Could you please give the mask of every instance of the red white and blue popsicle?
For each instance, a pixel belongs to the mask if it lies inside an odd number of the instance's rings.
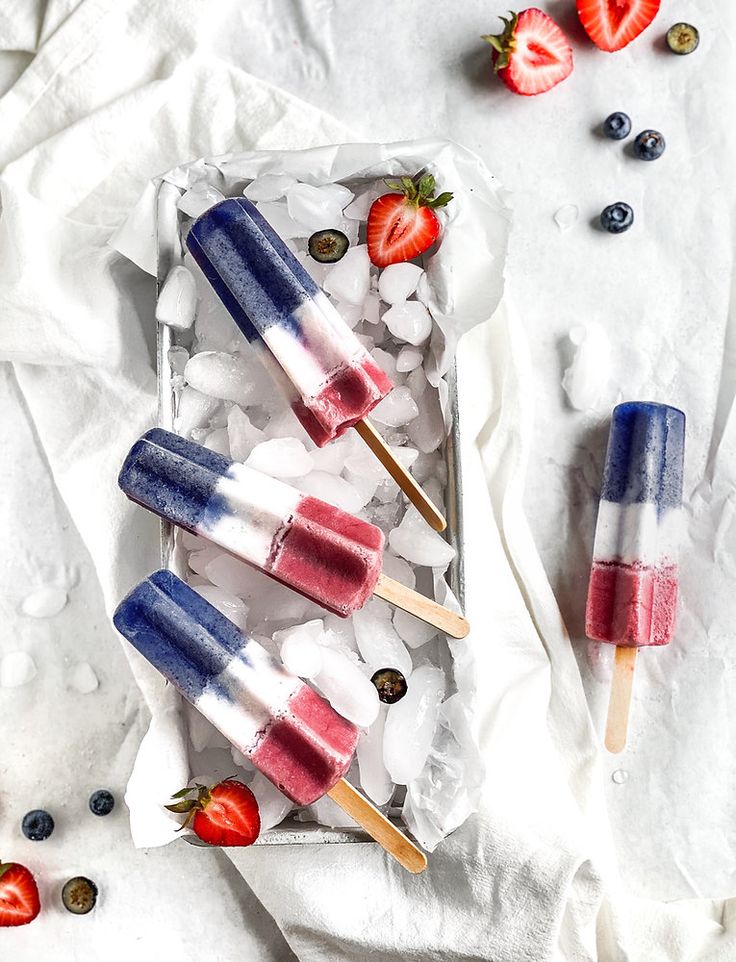
[[[293,410],[316,445],[323,446],[353,426],[433,528],[441,531],[447,526],[443,517],[397,460],[365,417],[392,389],[393,385],[299,261],[251,202],[243,197],[226,199],[203,213],[193,224],[186,238],[186,245],[223,304],[289,400]]]
[[[182,696],[197,708],[249,761],[298,806],[308,805],[327,794],[366,828],[408,870],[420,873],[426,866],[426,856],[342,778],[351,764],[360,731],[297,677],[292,676],[253,639],[243,634],[224,616],[170,571],[159,570],[136,586],[119,605],[112,620],[120,633],[172,683]]]
[[[647,402],[629,402],[616,406],[612,417],[598,515],[586,613],[586,633],[592,639],[616,645],[617,649],[606,742],[610,751],[619,751],[625,746],[627,719],[637,648],[666,645],[672,638],[676,617],[678,590],[678,551],[681,527],[685,418],[683,412],[671,406]]]
[[[343,618],[362,607],[372,594],[382,597],[455,637],[464,637],[469,629],[466,619],[382,574],[384,534],[375,526],[279,481],[162,429],[151,429],[134,444],[124,463],[117,481],[129,498],[171,522],[207,539],[256,568]]]

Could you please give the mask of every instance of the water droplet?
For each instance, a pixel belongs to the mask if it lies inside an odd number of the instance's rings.
[[[579,210],[577,206],[572,204],[565,204],[554,213],[554,219],[561,233],[563,233],[572,228],[577,221],[579,214]]]
[[[71,686],[77,691],[82,694],[88,694],[96,690],[100,684],[97,676],[92,667],[87,662],[82,662],[77,664],[72,672],[70,680]]]
[[[23,686],[32,680],[37,672],[35,663],[31,656],[22,651],[12,651],[4,655],[0,661],[0,688],[13,688]]]
[[[627,782],[629,778],[629,774],[626,770],[618,769],[613,772],[611,776],[613,782],[617,784],[623,784]]]
[[[53,617],[61,612],[67,603],[67,589],[54,585],[50,585],[41,588],[26,597],[22,604],[22,610],[25,615],[36,618],[44,618]]]

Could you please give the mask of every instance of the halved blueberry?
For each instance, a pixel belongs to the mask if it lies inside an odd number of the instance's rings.
[[[691,53],[699,46],[699,32],[694,26],[685,22],[678,22],[671,27],[667,32],[666,37],[666,41],[670,51],[678,55],[686,55]]]
[[[62,901],[65,908],[73,914],[83,915],[89,913],[95,906],[98,893],[98,889],[95,883],[87,877],[79,876],[67,881],[62,890]]]
[[[403,698],[407,691],[407,683],[405,677],[400,671],[390,668],[376,670],[371,679],[378,692],[379,700],[386,704],[393,704]]]
[[[345,254],[349,246],[349,239],[342,231],[335,229],[327,229],[318,231],[311,235],[308,242],[308,250],[311,257],[321,263],[333,263],[339,261]]]

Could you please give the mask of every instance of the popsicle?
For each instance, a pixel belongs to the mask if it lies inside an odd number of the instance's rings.
[[[316,445],[322,446],[354,426],[418,510],[437,531],[447,527],[442,515],[392,453],[365,416],[392,390],[392,384],[295,256],[250,201],[243,197],[226,199],[207,210],[193,224],[186,238],[187,247],[229,313],[287,396],[294,412]]]
[[[170,571],[159,570],[136,586],[118,606],[113,619],[116,629],[168,679],[245,757],[297,806],[308,805],[328,793],[339,805],[344,798],[352,816],[410,871],[419,872],[426,866],[426,856],[350,785],[342,780],[352,761],[360,731],[335,712],[328,703],[299,679],[287,673],[256,641],[240,633],[232,623]]]
[[[681,410],[667,405],[645,402],[628,402],[617,406],[613,411],[600,498],[586,612],[586,633],[590,638],[617,646],[605,744],[613,752],[621,751],[625,745],[632,686],[638,648],[666,645],[671,641],[675,625],[678,590],[678,549],[680,537],[685,429],[685,416]]]
[[[464,637],[470,628],[463,617],[381,574],[384,535],[377,527],[279,481],[162,429],[152,429],[134,444],[123,465],[118,483],[128,497],[165,519],[203,537],[339,616],[346,617],[363,606],[372,594],[380,596],[455,637]]]

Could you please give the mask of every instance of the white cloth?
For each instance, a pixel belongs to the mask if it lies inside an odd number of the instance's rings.
[[[169,846],[154,856],[191,876],[191,888],[212,890],[196,911],[177,912],[167,901],[166,886],[147,873],[147,898],[127,898],[124,878],[144,856],[110,851],[105,842],[83,852],[105,876],[107,901],[87,930],[59,911],[48,911],[32,927],[3,934],[14,960],[37,959],[51,943],[58,958],[128,956],[133,949],[142,960],[185,948],[185,936],[209,939],[225,962],[249,956],[285,958],[287,951],[247,896],[233,898],[245,922],[242,933],[219,911],[247,881],[300,959],[396,959],[591,960],[639,962],[725,962],[736,957],[734,902],[703,899],[670,905],[631,897],[619,881],[603,793],[603,773],[578,669],[522,509],[523,486],[532,440],[532,374],[519,310],[499,312],[490,325],[469,335],[459,351],[464,422],[466,512],[473,513],[467,548],[469,618],[487,629],[478,644],[485,694],[478,720],[490,772],[482,811],[437,850],[424,877],[406,877],[374,846],[255,848],[227,853],[243,877],[234,876],[224,855]],[[34,36],[43,38],[38,54],[0,102],[2,217],[0,221],[1,358],[12,364],[22,397],[8,380],[9,405],[26,412],[24,460],[6,479],[11,492],[39,484],[17,501],[62,528],[68,513],[91,557],[109,611],[124,589],[156,564],[155,525],[120,499],[114,476],[127,445],[154,417],[154,384],[145,328],[151,317],[151,283],[105,246],[150,177],[181,160],[234,148],[302,146],[349,137],[342,125],[203,52],[215,35],[222,51],[232,33],[220,29],[211,4],[84,1],[39,8],[30,22],[18,4],[8,49],[34,49]],[[72,814],[62,836],[41,851],[17,840],[17,815],[42,802],[30,797],[38,775],[16,778],[15,760],[27,747],[5,736],[1,743],[15,745],[0,800],[14,818],[0,827],[3,855],[31,861],[43,879],[42,896],[58,899],[58,880],[81,870]],[[169,725],[173,762],[181,746],[175,700],[154,675],[135,661],[134,674],[155,717]],[[86,755],[61,724],[54,742],[50,724],[48,738],[64,762],[45,757],[55,791],[71,790],[57,773]],[[108,689],[121,697],[105,703],[99,726],[137,696],[115,679],[126,671],[117,652],[109,655]],[[29,686],[14,694],[12,725],[42,726]],[[311,46],[305,64],[329,58],[310,9],[300,24]],[[727,390],[719,407],[726,459],[730,406]],[[63,504],[47,512],[53,493],[43,469],[45,460]],[[170,768],[162,764],[160,794],[179,787],[168,784]],[[74,612],[77,628],[92,617],[83,607]],[[90,589],[88,603],[99,617],[101,599]],[[145,714],[130,731],[135,742],[145,726]],[[115,756],[119,767],[133,760],[131,750]],[[59,695],[42,677],[47,703]],[[99,741],[104,752],[120,744],[111,737]],[[29,635],[22,643],[35,651],[42,641]],[[2,736],[12,722],[4,713]],[[71,624],[62,633],[71,645]],[[36,442],[42,457],[30,458]]]

